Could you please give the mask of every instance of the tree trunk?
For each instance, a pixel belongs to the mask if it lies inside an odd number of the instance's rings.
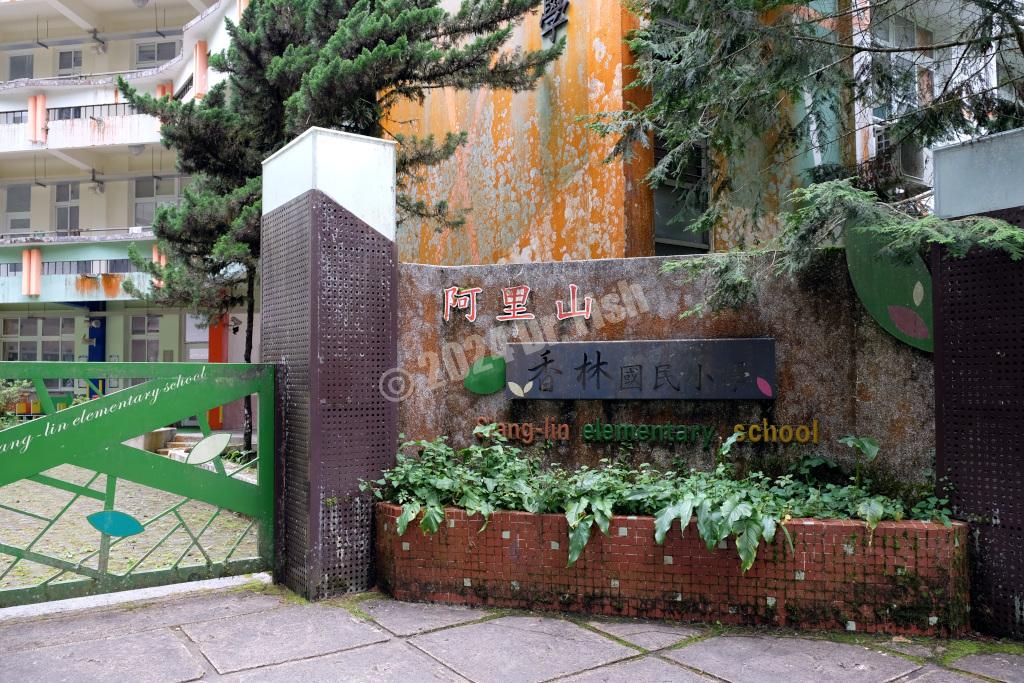
[[[245,335],[245,345],[243,359],[245,363],[252,363],[253,333],[255,300],[255,272],[250,266],[247,270],[246,289],[246,311],[247,315]],[[244,421],[243,450],[252,451],[253,420],[252,415],[252,396],[247,394],[244,398]]]

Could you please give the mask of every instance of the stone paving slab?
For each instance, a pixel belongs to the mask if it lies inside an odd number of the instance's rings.
[[[359,609],[366,613],[379,625],[399,636],[406,636],[480,619],[489,613],[483,610],[452,606],[411,603],[382,599],[365,601],[358,604]]]
[[[58,644],[79,642],[139,632],[166,627],[264,611],[281,607],[284,603],[280,598],[245,591],[193,595],[158,601],[143,605],[64,614],[48,618],[31,620],[31,627],[23,621],[0,624],[0,652],[6,653]]]
[[[998,653],[970,655],[961,658],[952,663],[952,667],[1008,683],[1024,683],[1024,656]]]
[[[552,618],[528,616],[512,616],[452,628],[414,637],[410,642],[457,672],[477,683],[536,683],[586,670],[637,655],[636,651],[567,621]]]
[[[204,669],[192,656],[181,640],[167,629],[107,639],[95,640],[87,644],[71,643],[0,655],[0,680],[9,681],[59,683],[107,683],[177,683],[199,679],[204,673]]]
[[[401,641],[389,641],[335,654],[278,665],[230,675],[221,679],[225,683],[335,683],[340,682],[351,683],[362,682],[387,683],[465,683],[466,679],[449,670],[420,651]]]
[[[905,677],[898,679],[897,683],[980,683],[981,679],[951,671],[942,668],[934,665],[926,665],[919,670]]]
[[[642,658],[615,664],[559,680],[560,683],[713,683],[714,679],[692,672],[679,665],[667,662],[655,656],[647,656]]]
[[[0,683],[52,682],[175,683],[201,679],[242,683],[251,681],[377,683],[529,683],[551,681],[646,683],[672,682],[781,683],[976,683],[984,679],[1024,683],[1024,656],[1005,654],[981,654],[964,657],[945,668],[938,659],[950,644],[929,639],[865,638],[865,647],[815,638],[800,638],[764,631],[724,634],[685,644],[684,640],[707,632],[703,628],[669,622],[595,618],[586,625],[555,615],[497,616],[488,610],[399,602],[377,596],[346,601],[377,622],[358,617],[333,603],[297,604],[280,595],[235,589],[182,595],[121,606],[0,622]],[[899,649],[931,661],[923,665],[880,650]]]
[[[662,622],[649,622],[637,620],[629,621],[590,621],[589,625],[599,630],[613,635],[623,640],[648,650],[657,650],[674,645],[685,639],[698,635],[703,632],[699,628]]]
[[[343,609],[312,605],[289,605],[275,610],[186,625],[181,628],[221,674],[327,654],[387,640],[391,637],[372,624],[357,619]]]
[[[823,681],[842,681],[846,683],[879,683],[893,680],[917,670],[920,666],[908,660],[857,646],[821,640],[801,638],[773,638],[762,636],[720,636],[711,638],[665,653],[666,657],[734,683],[762,683],[780,681],[787,683],[819,683]]]

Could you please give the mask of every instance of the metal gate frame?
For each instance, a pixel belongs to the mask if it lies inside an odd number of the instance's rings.
[[[54,569],[54,573],[36,585],[0,590],[0,607],[270,569],[273,565],[275,413],[273,365],[174,363],[1,362],[0,380],[29,380],[38,395],[44,415],[0,431],[0,488],[25,479],[72,495],[66,506],[51,517],[15,505],[3,505],[6,512],[32,517],[45,525],[33,541],[20,547],[5,541],[0,528],[0,554],[15,558],[6,567],[0,563],[0,580],[23,560]],[[261,447],[256,458],[228,473],[218,453],[208,462],[182,462],[123,444],[130,439],[195,415],[205,437],[211,434],[207,411],[252,394],[259,395],[258,426]],[[39,549],[35,544],[70,512],[74,503],[84,497],[103,503],[103,517],[88,520],[99,536],[98,548],[78,558]],[[181,496],[182,500],[142,522],[114,508],[119,479]],[[111,548],[165,517],[174,527],[125,571],[118,573],[107,567]],[[252,520],[223,557],[213,557],[203,543],[203,534],[223,511],[239,512]],[[57,411],[45,381],[73,379],[100,394],[103,387],[143,378],[148,380]],[[147,557],[181,529],[191,541],[172,566],[139,571]],[[202,528],[191,528],[178,510],[194,500],[217,508]],[[46,472],[66,463],[95,473],[87,484],[69,482]],[[239,545],[254,530],[258,539],[258,558],[232,559]],[[185,558],[194,548],[206,560],[203,564],[188,563]],[[243,471],[257,468],[256,483],[238,477]],[[93,486],[105,474],[104,487]]]

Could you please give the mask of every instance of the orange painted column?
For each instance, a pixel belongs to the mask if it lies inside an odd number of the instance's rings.
[[[41,253],[41,249],[31,249],[31,268],[29,296],[41,296],[41,274],[42,268]]]
[[[249,0],[237,0],[237,13],[239,18],[240,18],[249,4]]]
[[[195,93],[194,97],[198,99],[202,98],[206,93],[208,88],[208,66],[207,45],[206,41],[197,41],[194,50],[194,78],[193,85]]]
[[[228,359],[228,316],[224,315],[217,323],[208,326],[208,363],[225,363]],[[223,407],[218,407],[209,411],[208,418],[212,429],[223,429]]]
[[[27,109],[27,127],[26,125],[28,140],[31,142],[38,142],[37,135],[37,131],[38,127],[36,123],[37,112],[36,109],[36,96],[28,96]]]
[[[31,271],[32,267],[31,262],[31,249],[24,249],[22,252],[22,296],[31,296]]]
[[[164,266],[166,265],[166,257],[161,254],[159,248],[158,244],[154,243],[152,246],[152,262],[159,265]],[[152,283],[153,287],[158,288],[163,287],[163,281],[157,278],[153,278]]]
[[[47,141],[47,120],[46,95],[37,95],[35,98],[35,110],[36,114],[35,121],[35,142],[44,143]]]

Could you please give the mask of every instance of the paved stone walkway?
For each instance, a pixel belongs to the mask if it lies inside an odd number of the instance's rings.
[[[866,637],[832,640],[760,631],[724,630],[661,622],[597,620],[395,602],[374,594],[310,606],[274,588],[249,588],[183,595],[154,602],[0,623],[0,681],[156,683],[198,680],[316,682],[321,681],[472,682],[612,681],[705,683],[710,681],[808,683],[836,681],[875,682],[966,683],[979,680],[1024,681],[1024,656],[1017,654],[971,654],[941,667],[941,654],[952,652],[950,642]]]

